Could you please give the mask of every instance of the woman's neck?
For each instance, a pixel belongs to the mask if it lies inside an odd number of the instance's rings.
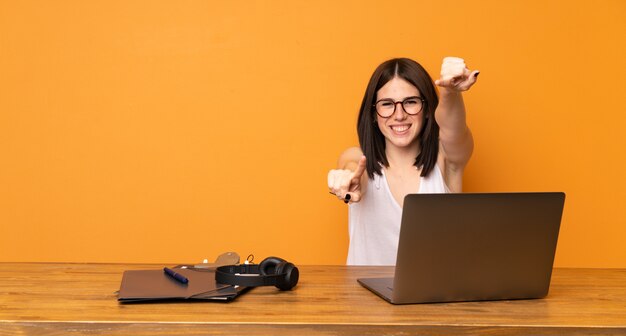
[[[388,163],[389,163],[389,168],[396,169],[394,168],[404,169],[414,166],[416,158],[420,151],[419,143],[416,139],[411,145],[404,147],[398,147],[391,145],[387,144],[385,151]]]

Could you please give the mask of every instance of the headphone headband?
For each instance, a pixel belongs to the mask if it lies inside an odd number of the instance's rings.
[[[270,275],[261,275],[260,272],[259,265],[245,264],[247,265],[230,265],[218,267],[216,270],[216,281],[219,283],[244,286],[245,287],[267,286],[276,285],[276,281],[280,274]]]
[[[282,290],[288,290],[293,288],[297,284],[299,276],[299,272],[297,267],[291,263],[276,257],[268,257],[259,264],[228,265],[218,267],[215,272],[215,278],[218,283],[243,286],[246,287],[269,286],[275,286]]]

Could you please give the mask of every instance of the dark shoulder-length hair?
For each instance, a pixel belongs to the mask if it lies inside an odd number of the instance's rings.
[[[420,149],[415,161],[415,166],[422,169],[421,176],[427,176],[435,166],[437,161],[439,145],[439,128],[434,116],[435,110],[438,104],[438,97],[431,77],[421,65],[411,59],[403,58],[395,58],[387,61],[378,66],[371,77],[362,102],[357,123],[357,130],[361,149],[367,158],[366,167],[369,178],[373,178],[375,174],[381,175],[381,166],[388,167],[389,163],[385,152],[385,140],[384,136],[376,124],[376,113],[374,105],[376,101],[378,90],[396,76],[409,82],[417,88],[424,100],[424,106],[421,114],[422,122],[422,127],[418,134]]]

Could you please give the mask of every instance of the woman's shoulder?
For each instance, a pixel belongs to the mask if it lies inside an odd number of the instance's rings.
[[[349,162],[358,162],[363,155],[363,154],[360,148],[355,146],[356,147],[350,147],[343,151],[341,155],[339,157],[338,163],[338,167],[343,167]]]
[[[345,150],[344,151],[341,155],[343,156],[347,156],[353,158],[360,159],[360,158],[363,154],[363,153],[360,147],[356,146],[352,147],[350,147]]]

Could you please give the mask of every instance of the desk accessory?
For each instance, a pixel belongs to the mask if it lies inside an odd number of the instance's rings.
[[[234,252],[227,252],[220,255],[214,263],[204,263],[196,265],[179,265],[171,268],[165,267],[161,270],[128,270],[124,272],[118,295],[118,301],[124,303],[131,303],[170,300],[209,300],[230,301],[246,290],[246,287],[217,283],[215,279],[215,267],[229,263],[239,261],[239,255]]]
[[[184,284],[187,284],[188,282],[188,278],[181,274],[167,267],[164,267],[164,273],[165,273],[178,281]]]
[[[296,286],[299,279],[299,270],[295,265],[281,258],[275,257],[268,257],[259,264],[250,264],[222,266],[217,268],[215,274],[215,278],[218,283],[243,286],[247,287],[268,286],[275,286],[281,290],[289,290]]]
[[[204,259],[203,263],[193,265],[193,268],[202,269],[214,269],[220,266],[226,265],[239,264],[240,260],[240,256],[235,252],[226,252],[219,255],[213,263],[208,263],[207,259]]]
[[[228,301],[237,297],[245,288],[240,286],[238,287],[226,284],[220,284],[215,281],[215,272],[180,268],[173,268],[175,272],[187,278],[189,283],[182,283],[160,269],[152,270],[128,270],[124,272],[118,296],[118,301],[124,303],[156,301],[173,300],[211,300]]]

